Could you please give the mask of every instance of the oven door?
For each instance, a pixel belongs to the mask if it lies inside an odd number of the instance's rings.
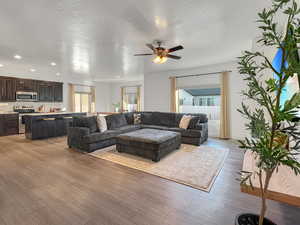
[[[35,92],[16,92],[16,100],[19,101],[29,101],[27,102],[37,101],[37,93]]]

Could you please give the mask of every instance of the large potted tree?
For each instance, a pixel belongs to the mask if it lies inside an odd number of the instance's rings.
[[[276,224],[265,218],[267,207],[266,203],[269,186],[271,180],[281,166],[289,167],[297,176],[300,172],[300,164],[296,157],[300,147],[300,134],[292,120],[296,117],[297,109],[300,104],[300,92],[296,93],[289,99],[284,102],[281,101],[284,89],[288,81],[295,76],[300,75],[299,55],[298,55],[300,40],[300,10],[295,0],[272,0],[272,5],[269,9],[265,9],[258,14],[259,18],[259,28],[262,33],[261,37],[258,41],[259,45],[277,49],[282,52],[282,59],[279,68],[275,68],[272,64],[272,60],[265,56],[263,51],[252,52],[246,51],[239,59],[239,72],[244,76],[248,86],[247,90],[243,91],[243,95],[248,99],[247,103],[243,103],[239,112],[243,114],[249,121],[246,126],[252,133],[252,137],[246,138],[240,142],[241,148],[251,152],[256,162],[257,171],[241,171],[241,184],[251,186],[254,176],[259,179],[259,186],[261,201],[261,210],[260,215],[248,214],[242,214],[236,217],[236,225],[263,225]],[[286,27],[282,33],[276,20],[283,17],[287,18]],[[266,78],[268,73],[273,75]]]

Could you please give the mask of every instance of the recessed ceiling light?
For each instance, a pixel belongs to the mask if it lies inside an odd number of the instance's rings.
[[[33,68],[29,70],[32,72],[35,72],[37,70]]]
[[[50,65],[52,66],[56,66],[56,63],[55,62],[51,62]]]
[[[0,64],[0,67],[4,67],[4,65],[2,64]]]
[[[60,76],[60,75],[59,71],[57,74],[56,72],[56,76]]]
[[[19,55],[15,55],[14,58],[17,59],[22,59],[22,56]]]

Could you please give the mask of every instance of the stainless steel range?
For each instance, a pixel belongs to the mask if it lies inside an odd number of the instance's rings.
[[[24,134],[25,132],[25,122],[23,118],[23,116],[29,113],[35,113],[35,109],[34,108],[30,106],[30,107],[23,106],[19,107],[15,106],[17,107],[14,107],[14,112],[18,112],[19,114],[19,134]]]

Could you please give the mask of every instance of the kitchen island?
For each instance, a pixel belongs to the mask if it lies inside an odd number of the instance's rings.
[[[57,137],[66,135],[69,126],[72,122],[73,120],[73,116],[82,116],[87,114],[85,113],[60,112],[56,113],[31,113],[27,115],[24,115],[25,127],[25,135],[27,139],[35,140],[36,139],[43,139],[53,137]]]

